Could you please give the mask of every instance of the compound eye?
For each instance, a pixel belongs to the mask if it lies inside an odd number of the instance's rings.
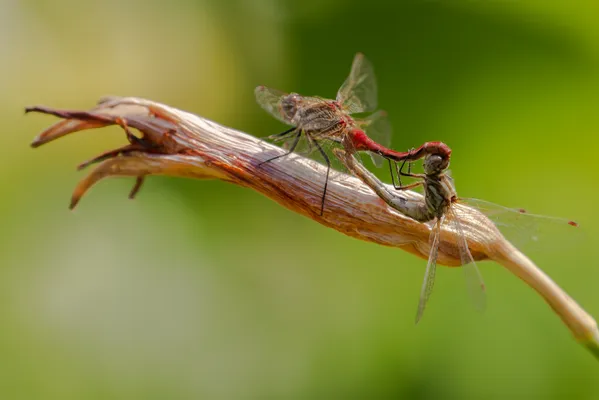
[[[443,169],[444,168],[443,163],[444,165],[444,161],[442,157],[438,155],[429,155],[425,160],[424,165],[425,173],[434,173],[439,171]]]

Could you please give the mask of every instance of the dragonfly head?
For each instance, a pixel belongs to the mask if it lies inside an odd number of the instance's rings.
[[[289,120],[293,120],[297,112],[299,103],[301,102],[302,98],[298,93],[292,93],[285,96],[281,98],[281,110],[283,117]]]
[[[441,156],[437,154],[432,154],[426,156],[424,160],[423,166],[425,174],[428,175],[437,174],[442,172],[449,167],[449,158]]]

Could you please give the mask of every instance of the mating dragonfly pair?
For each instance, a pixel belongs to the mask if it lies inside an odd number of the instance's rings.
[[[415,322],[420,320],[433,289],[442,224],[449,224],[449,229],[457,234],[461,262],[466,275],[469,291],[477,309],[483,309],[485,302],[485,285],[469,250],[466,237],[452,206],[465,200],[458,197],[452,179],[447,171],[450,161],[451,149],[443,142],[427,142],[418,148],[405,152],[395,151],[389,148],[391,129],[384,112],[377,110],[377,87],[372,64],[359,52],[354,59],[350,74],[339,89],[335,100],[283,92],[263,86],[257,87],[255,91],[257,102],[274,117],[292,127],[286,131],[267,137],[276,142],[286,141],[287,152],[263,161],[260,165],[285,157],[296,151],[301,140],[305,141],[310,149],[318,151],[327,165],[327,169],[321,202],[320,215],[324,214],[327,187],[331,165],[330,159],[322,145],[328,142],[341,145],[332,152],[350,171],[379,194],[386,189],[385,185],[366,170],[357,156],[357,152],[369,152],[376,166],[381,166],[381,158],[388,160],[393,185],[402,201],[393,201],[381,196],[389,205],[409,217],[423,223],[433,222],[430,238],[430,251]],[[481,209],[494,212],[524,214],[524,210],[510,209],[478,200],[468,199],[467,203]],[[401,197],[401,191],[417,187],[423,186],[424,196],[423,201],[410,201]],[[415,174],[410,171],[412,163],[422,159],[423,174]],[[415,182],[403,185],[400,177],[414,178]],[[355,118],[352,114],[371,113],[367,118]],[[577,226],[573,221],[557,220],[566,224]],[[398,179],[395,183],[394,171]]]

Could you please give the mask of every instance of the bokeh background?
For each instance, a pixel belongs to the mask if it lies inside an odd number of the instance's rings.
[[[125,141],[117,127],[80,133],[35,150],[28,146],[33,137],[56,119],[38,115],[23,116],[23,106],[37,104],[86,110],[102,95],[138,96],[160,101],[259,136],[280,132],[282,126],[254,103],[253,87],[262,84],[289,91],[333,97],[348,73],[354,53],[362,50],[375,66],[380,88],[380,106],[388,111],[394,128],[393,147],[403,150],[429,140],[442,140],[454,148],[452,168],[461,195],[578,220],[586,238],[573,240],[569,229],[558,229],[541,243],[523,249],[588,311],[599,317],[597,200],[599,187],[595,163],[599,146],[599,6],[594,1],[322,1],[76,1],[0,0],[0,115],[3,127],[0,180],[0,399],[323,399],[327,398],[436,399],[599,399],[598,362],[579,345],[539,296],[496,263],[480,264],[488,289],[487,312],[478,314],[469,303],[460,269],[440,268],[434,296],[420,325],[413,324],[425,262],[399,250],[352,239],[287,210],[253,191],[224,183],[151,177],[135,201],[127,200],[131,179],[106,180],[94,188],[73,213],[67,209],[71,191],[83,174],[75,171],[76,164]]]

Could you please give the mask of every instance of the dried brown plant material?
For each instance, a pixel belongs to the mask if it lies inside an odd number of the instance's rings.
[[[334,171],[330,178],[324,215],[320,215],[321,198],[326,167],[314,161],[295,155],[286,158],[285,162],[268,163],[258,167],[260,162],[284,151],[247,134],[180,110],[144,99],[111,97],[101,100],[97,106],[89,111],[59,110],[46,107],[31,107],[26,110],[55,115],[64,119],[42,132],[31,144],[36,147],[74,132],[111,125],[121,125],[130,144],[102,154],[89,162],[99,162],[98,166],[78,184],[72,196],[71,207],[75,206],[90,187],[105,177],[116,176],[128,176],[136,178],[131,197],[138,192],[146,176],[163,175],[204,179],[219,179],[254,189],[291,210],[355,238],[403,249],[424,259],[428,259],[430,226],[407,217],[390,207],[358,178]],[[470,252],[475,260],[493,260],[506,268],[540,294],[560,317],[577,340],[599,357],[599,333],[595,320],[529,259],[504,238],[493,223],[482,213],[463,205],[457,205],[455,212],[466,235]],[[440,240],[438,261],[440,265],[459,266],[461,262],[458,252],[455,232],[444,228]],[[421,200],[421,195],[406,190],[401,195],[411,200]],[[131,129],[136,129],[143,135],[137,138]]]

